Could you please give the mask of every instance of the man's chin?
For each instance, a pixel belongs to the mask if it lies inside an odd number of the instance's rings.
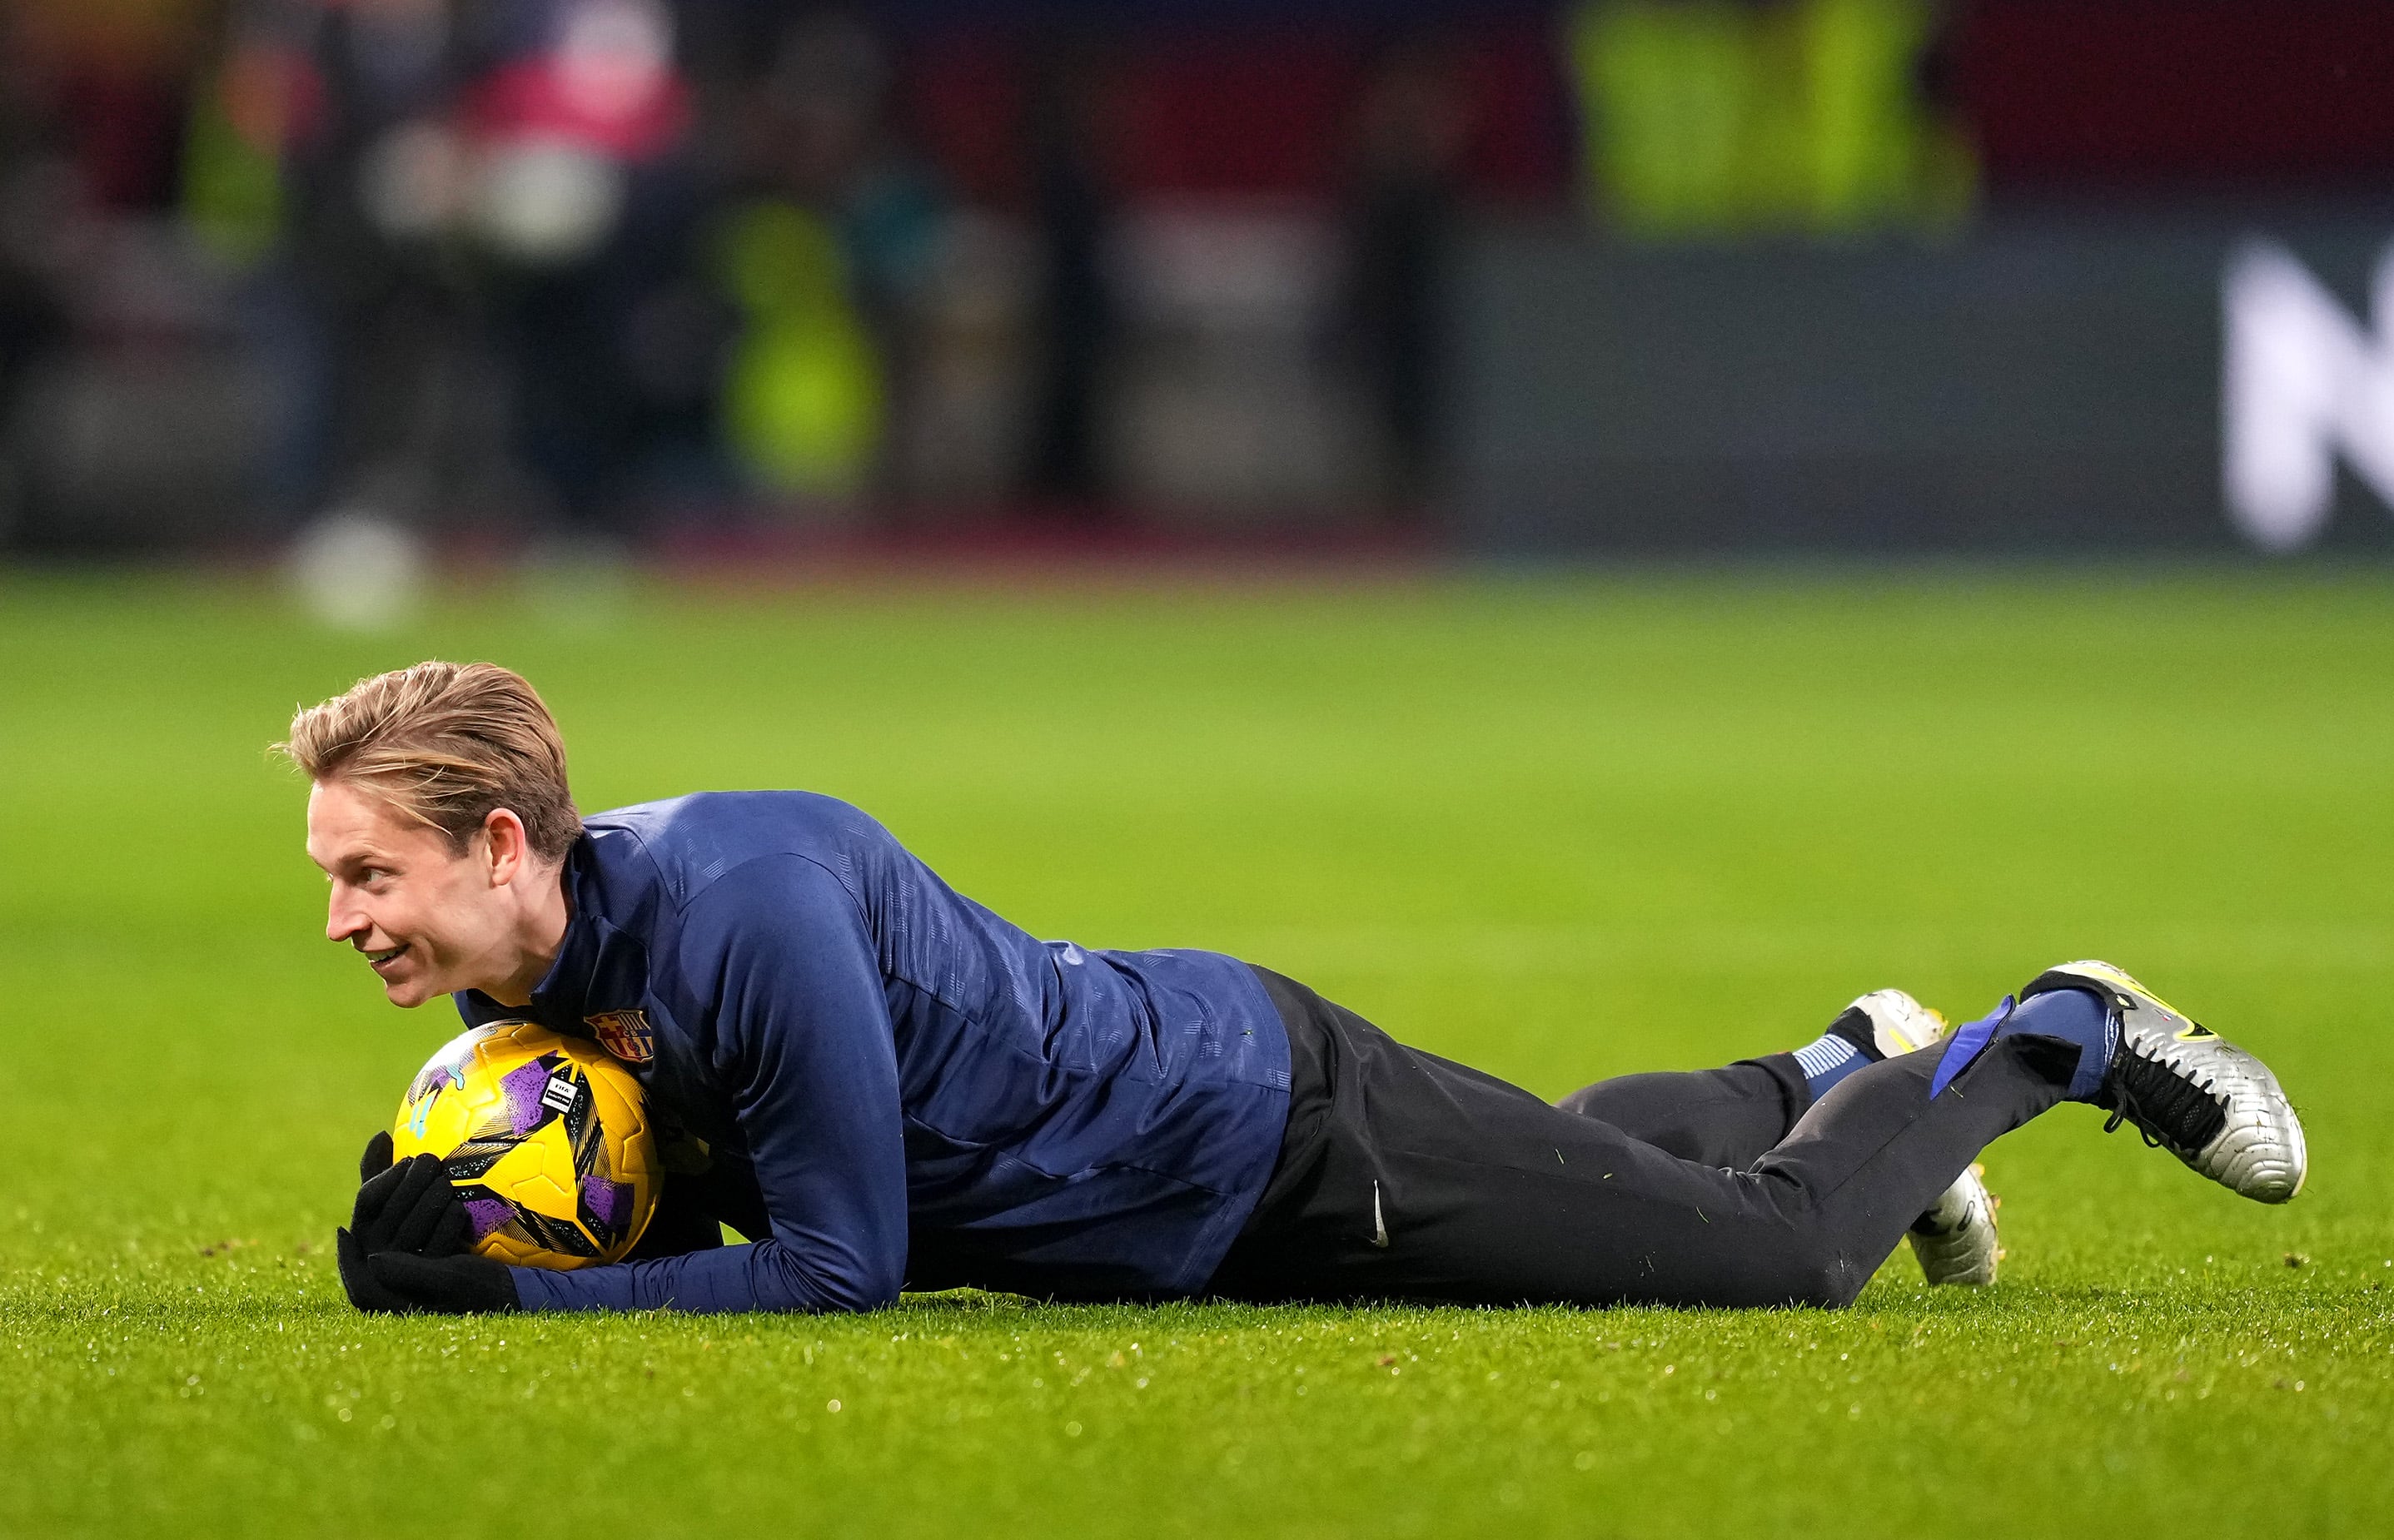
[[[388,1002],[402,1009],[414,1009],[429,1001],[437,993],[426,982],[414,979],[404,979],[394,981],[383,981]]]

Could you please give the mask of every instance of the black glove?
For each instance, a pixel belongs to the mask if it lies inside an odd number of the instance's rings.
[[[423,1153],[395,1166],[392,1162],[392,1139],[387,1131],[373,1137],[361,1159],[361,1188],[353,1211],[351,1231],[367,1254],[396,1249],[445,1257],[466,1249],[471,1239],[471,1226],[440,1157]]]
[[[392,1309],[404,1312],[461,1313],[513,1312],[520,1308],[520,1299],[507,1265],[472,1253],[433,1258],[402,1251],[385,1251],[366,1258],[367,1271],[379,1297],[398,1300],[395,1306],[361,1307]]]
[[[361,1184],[350,1228],[336,1231],[335,1252],[340,1277],[353,1305],[367,1312],[401,1312],[424,1307],[379,1281],[368,1265],[368,1258],[383,1252],[438,1259],[461,1259],[472,1240],[471,1223],[439,1157],[426,1153],[394,1166],[390,1135],[382,1131],[371,1139],[361,1160]]]

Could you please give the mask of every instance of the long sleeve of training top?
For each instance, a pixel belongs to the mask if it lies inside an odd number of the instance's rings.
[[[677,972],[713,998],[713,1057],[755,1162],[771,1230],[768,1239],[647,1261],[564,1272],[512,1269],[525,1308],[807,1312],[867,1310],[896,1299],[907,1262],[907,1207],[902,1124],[892,1030],[874,949],[858,906],[830,872],[802,855],[775,854],[750,860],[710,883],[681,917]],[[807,937],[803,947],[786,945],[792,932]]]

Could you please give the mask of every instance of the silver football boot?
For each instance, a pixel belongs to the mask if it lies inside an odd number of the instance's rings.
[[[1999,1263],[2006,1253],[1999,1244],[1994,1211],[2001,1204],[1984,1186],[1984,1166],[1974,1163],[1947,1191],[1935,1207],[1912,1224],[1906,1235],[1928,1284],[1981,1286],[1994,1283]]]
[[[2256,1057],[2177,1011],[2116,966],[2098,960],[2081,960],[2051,968],[2020,991],[2022,999],[2065,987],[2092,991],[2110,1004],[2120,1038],[2096,1103],[2111,1113],[2105,1131],[2132,1121],[2150,1143],[2168,1150],[2191,1168],[2248,1198],[2266,1203],[2285,1203],[2300,1191],[2307,1174],[2307,1145],[2299,1119],[2273,1073]]]
[[[1906,1237],[1928,1284],[1977,1286],[1993,1284],[2003,1253],[1994,1219],[1999,1201],[1985,1187],[1983,1165],[1974,1164],[1959,1177],[1933,1207],[1909,1228]],[[1891,1058],[1934,1045],[1950,1028],[1942,1015],[1901,989],[1882,989],[1856,999],[1847,1011],[1861,1013],[1870,1023],[1874,1045],[1883,1056]]]

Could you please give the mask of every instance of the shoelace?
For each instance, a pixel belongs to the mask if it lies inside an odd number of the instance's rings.
[[[2146,1145],[2191,1155],[2205,1147],[2226,1123],[2226,1109],[2217,1097],[2167,1065],[2139,1053],[2132,1047],[2124,1051],[2111,1087],[2115,1105],[2104,1126],[2105,1133],[2114,1132],[2124,1120],[2134,1122]]]

